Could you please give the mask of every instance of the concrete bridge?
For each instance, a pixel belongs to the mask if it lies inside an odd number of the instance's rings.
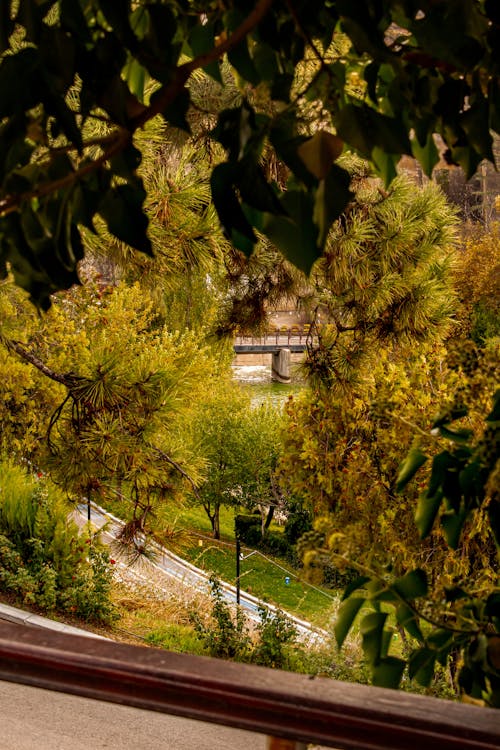
[[[290,367],[291,363],[291,354],[303,353],[307,349],[307,344],[313,342],[309,326],[291,326],[264,332],[258,336],[236,335],[234,345],[234,350],[237,355],[268,353],[272,355],[271,369],[272,373],[272,379],[277,382],[289,383],[291,379]]]

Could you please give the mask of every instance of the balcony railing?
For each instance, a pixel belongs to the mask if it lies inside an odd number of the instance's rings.
[[[288,739],[294,742],[311,742],[344,750],[497,750],[500,746],[500,711],[382,689],[305,676],[257,667],[65,634],[16,625],[0,621],[0,679],[223,725]]]

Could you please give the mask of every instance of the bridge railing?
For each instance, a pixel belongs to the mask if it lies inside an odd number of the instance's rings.
[[[253,343],[257,345],[279,345],[283,346],[291,343],[306,344],[311,335],[310,330],[310,326],[306,324],[303,326],[294,326],[269,329],[256,335],[237,332],[235,338],[235,344]]]
[[[309,742],[344,750],[496,750],[500,747],[500,714],[497,710],[455,703],[422,696],[288,673],[264,668],[128,645],[37,629],[0,621],[0,679],[184,717],[265,734],[272,738],[284,738],[287,743],[270,740],[269,747],[298,748]]]

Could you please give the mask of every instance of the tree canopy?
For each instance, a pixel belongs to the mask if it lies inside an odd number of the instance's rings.
[[[248,256],[252,252],[258,233],[263,233],[293,262],[307,272],[321,253],[331,224],[342,214],[351,197],[349,174],[336,161],[346,147],[369,159],[387,183],[394,177],[400,154],[414,155],[429,175],[440,157],[432,134],[440,135],[445,160],[461,165],[469,177],[484,158],[493,161],[492,132],[500,131],[500,14],[496,0],[369,0],[320,2],[316,0],[204,2],[185,0],[6,0],[0,10],[0,274],[12,271],[17,281],[41,307],[49,306],[49,295],[78,281],[76,266],[84,254],[82,231],[96,231],[101,216],[112,236],[148,254],[152,248],[144,206],[146,194],[141,173],[142,145],[138,135],[156,116],[187,132],[202,107],[193,97],[194,79],[201,74],[212,78],[223,92],[229,81],[238,88],[231,106],[221,105],[208,137],[222,147],[226,156],[214,162],[211,174],[212,198],[228,239]],[[285,179],[273,181],[262,160],[270,153],[286,165]]]

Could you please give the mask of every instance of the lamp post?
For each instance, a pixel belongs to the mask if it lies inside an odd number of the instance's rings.
[[[240,603],[240,570],[241,550],[240,541],[238,533],[236,533],[236,602],[238,606]]]

